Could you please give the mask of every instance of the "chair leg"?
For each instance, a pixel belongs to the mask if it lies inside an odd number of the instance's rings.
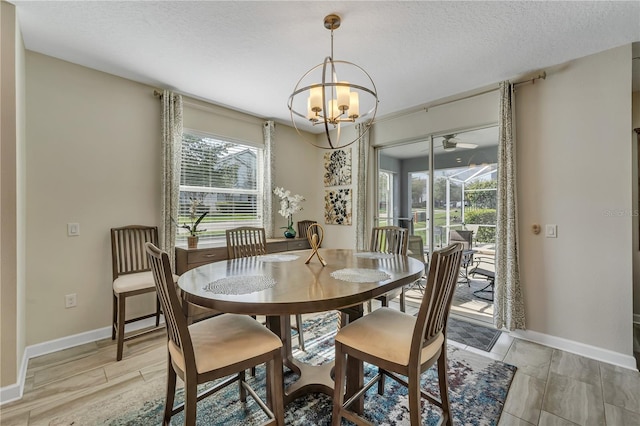
[[[410,373],[408,379],[408,393],[409,407],[410,425],[421,425],[421,407],[420,378],[419,366],[415,371]]]
[[[443,425],[452,426],[452,421],[448,393],[447,364],[448,366],[446,354],[447,352],[446,345],[443,345],[440,356],[437,361],[437,365],[439,388],[441,402],[442,406],[441,408],[443,412]]]
[[[123,354],[123,350],[125,327],[125,314],[126,298],[122,295],[117,295],[117,308],[118,312],[117,317],[117,358],[116,356],[117,361],[121,361]]]
[[[378,370],[378,374],[380,374],[380,378],[378,382],[378,394],[382,396],[383,394],[384,396],[385,377],[384,370],[380,368]]]
[[[239,387],[240,399],[241,402],[246,402],[247,391],[246,390],[243,385],[244,380],[245,382],[246,376],[244,369],[243,371],[238,372],[238,379],[239,377],[238,383]]]
[[[175,395],[176,381],[176,373],[172,366],[171,361],[170,355],[168,355],[167,387],[166,390],[165,409],[164,413],[163,426],[169,426],[171,421],[174,399]]]
[[[280,352],[273,358],[275,359],[269,361],[266,366],[267,402],[269,407],[274,414],[277,426],[284,425],[284,398],[283,391],[284,385],[282,371],[283,373],[283,362]]]
[[[160,301],[158,297],[156,297],[156,319],[155,326],[158,327],[159,325],[161,309]]]
[[[112,315],[113,319],[112,324],[112,340],[115,340],[116,336],[117,320],[117,306],[118,300],[115,293],[113,293],[112,308]]]
[[[185,399],[184,413],[185,423],[184,421],[185,426],[196,426],[197,390],[197,383],[193,380],[189,380],[187,377],[184,385]]]
[[[340,426],[342,417],[341,414],[342,406],[344,401],[345,385],[345,376],[346,354],[343,353],[342,348],[342,344],[335,342],[334,385],[333,407],[332,414],[332,426]]]
[[[401,287],[400,302],[400,309],[402,313],[406,312],[406,304],[405,291],[405,287],[403,286]]]
[[[303,326],[302,315],[298,314],[297,316],[296,314],[296,324],[298,331],[298,336],[299,348],[303,351],[305,351],[304,341],[303,330]]]

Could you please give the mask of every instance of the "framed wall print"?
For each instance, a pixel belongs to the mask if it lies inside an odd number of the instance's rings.
[[[324,187],[350,185],[352,182],[352,168],[351,149],[338,149],[324,154],[324,165],[325,169],[324,178]]]
[[[352,225],[352,189],[336,189],[334,190],[325,190],[325,224],[342,225]]]

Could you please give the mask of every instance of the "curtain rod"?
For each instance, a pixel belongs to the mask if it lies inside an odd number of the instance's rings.
[[[499,90],[499,87],[494,87],[483,91],[458,98],[431,105],[424,107],[424,111],[428,111],[428,109],[468,99],[479,96]],[[517,87],[521,85],[528,84],[534,84],[536,80],[542,79],[546,79],[546,71],[542,71],[542,73],[534,77],[512,83],[512,87]]]
[[[534,84],[536,80],[542,79],[546,79],[546,71],[543,71],[543,72],[535,77],[520,81],[518,81],[512,84],[515,87],[525,84]]]

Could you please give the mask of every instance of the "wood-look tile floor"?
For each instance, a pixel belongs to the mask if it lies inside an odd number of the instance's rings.
[[[460,347],[518,366],[511,388],[498,426],[565,425],[591,425],[628,426],[640,425],[640,373],[607,364],[541,345],[513,338],[504,332],[490,353],[452,343]],[[38,357],[29,361],[23,399],[3,405],[0,409],[0,425],[45,425],[59,415],[123,392],[146,381],[164,379],[166,364],[166,338],[162,330],[140,339],[127,342],[123,361],[115,362],[116,344],[109,339],[87,344]]]

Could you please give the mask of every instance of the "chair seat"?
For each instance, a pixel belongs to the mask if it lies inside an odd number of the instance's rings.
[[[280,339],[257,321],[249,316],[232,314],[224,314],[188,326],[194,350],[197,372],[201,374],[235,364],[269,352],[282,346]],[[169,341],[169,351],[178,368],[185,372],[184,359],[180,350],[173,342]]]
[[[139,290],[146,289],[146,288],[155,290],[155,285],[153,275],[151,271],[145,271],[147,272],[142,272],[120,275],[113,283],[113,289],[116,294]],[[173,274],[174,282],[177,282],[179,277]]]
[[[383,307],[344,327],[337,334],[335,340],[345,345],[374,357],[392,362],[399,365],[408,365],[411,345],[411,341],[417,317],[389,308]],[[434,356],[442,345],[444,337],[441,332],[432,343],[424,347],[421,354],[421,362],[425,362]]]

